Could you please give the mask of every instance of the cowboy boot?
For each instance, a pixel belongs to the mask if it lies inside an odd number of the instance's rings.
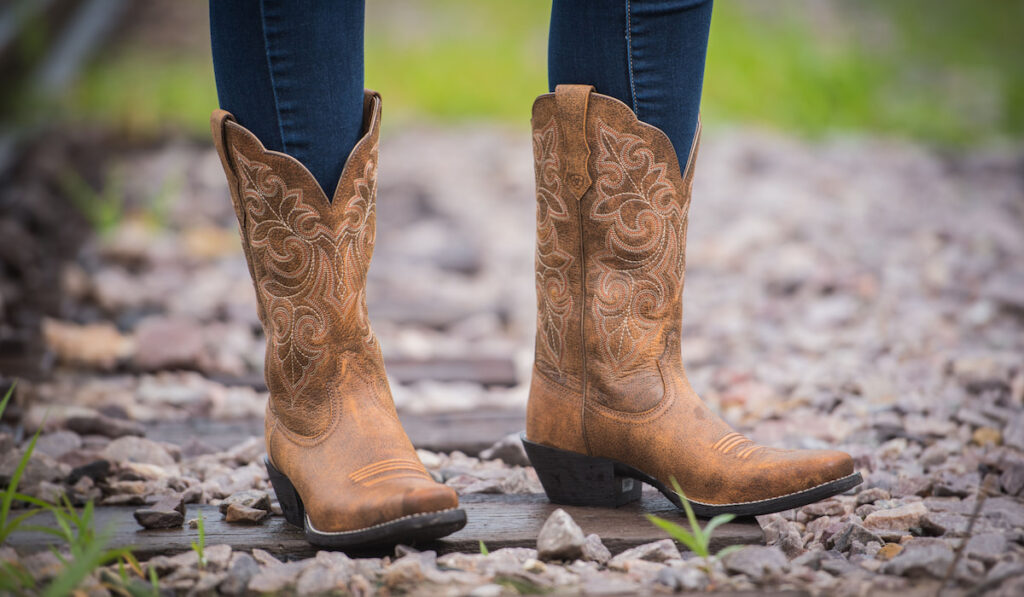
[[[671,488],[676,481],[698,515],[758,515],[798,507],[842,492],[862,482],[850,456],[839,451],[783,450],[760,446],[732,429],[703,403],[689,384],[681,359],[680,332],[687,220],[699,128],[684,171],[664,132],[640,121],[625,104],[582,85],[562,85],[534,102],[532,120],[537,196],[536,280],[538,300],[537,338],[524,445],[550,500],[564,504],[617,506],[640,498],[642,482],[655,486],[679,508],[682,500]]]
[[[378,94],[367,91],[364,100],[363,134],[348,158],[331,202],[308,170],[296,158],[264,148],[260,141],[222,109],[212,113],[211,131],[227,177],[267,341],[265,376],[269,392],[265,422],[268,473],[287,521],[303,529],[310,544],[339,548],[427,540],[447,535],[465,526],[466,516],[453,489],[435,482],[420,462],[396,415],[378,342],[370,326],[365,303],[366,276],[374,245],[376,178],[381,102]]]

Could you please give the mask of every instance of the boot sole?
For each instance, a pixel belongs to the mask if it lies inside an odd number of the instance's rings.
[[[530,462],[533,466],[550,501],[567,505],[617,507],[640,499],[643,483],[655,487],[678,508],[682,508],[682,501],[674,491],[656,479],[633,467],[611,459],[593,457],[540,444],[527,440],[524,433],[520,436]],[[798,492],[763,500],[725,504],[710,504],[688,499],[695,514],[703,518],[709,518],[721,514],[733,514],[737,516],[753,516],[773,513],[800,507],[844,492],[862,483],[861,473],[856,473]]]
[[[467,521],[465,510],[456,508],[407,516],[361,529],[345,531],[320,531],[313,526],[306,513],[301,498],[288,478],[265,459],[268,474],[287,522],[303,530],[307,541],[316,546],[339,549],[351,549],[394,545],[399,543],[409,545],[434,540],[451,534],[463,528]]]

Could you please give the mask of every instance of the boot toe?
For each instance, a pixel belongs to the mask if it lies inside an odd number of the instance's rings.
[[[450,487],[437,483],[431,483],[409,488],[401,496],[401,511],[403,516],[442,511],[458,507],[459,503],[457,493]]]
[[[795,458],[788,462],[784,460],[779,462],[777,479],[790,479],[789,487],[779,488],[778,494],[801,492],[848,476],[854,473],[854,465],[852,457],[844,452],[833,450],[809,450],[793,452]]]

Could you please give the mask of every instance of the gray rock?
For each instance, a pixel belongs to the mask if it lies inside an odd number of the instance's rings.
[[[37,581],[43,581],[51,579],[57,576],[64,568],[64,564],[53,551],[41,551],[22,558],[19,563],[31,577]]]
[[[891,495],[887,490],[877,487],[872,487],[864,490],[857,494],[856,499],[856,505],[872,504],[877,501],[890,499]]]
[[[922,502],[913,502],[905,505],[873,512],[866,517],[863,524],[864,528],[875,533],[886,540],[895,540],[908,533],[910,528],[919,526],[922,518],[929,511]]]
[[[783,552],[778,547],[758,546],[748,546],[728,554],[722,560],[725,569],[731,572],[745,574],[755,581],[762,581],[779,576],[789,569],[789,562]]]
[[[827,546],[841,552],[849,551],[854,542],[858,542],[863,545],[871,542],[875,542],[881,545],[884,541],[876,534],[870,531],[861,525],[856,523],[851,523],[838,533],[829,538],[826,542]]]
[[[394,588],[406,586],[414,586],[430,580],[436,580],[439,576],[436,565],[436,552],[428,551],[407,555],[395,561],[391,565],[384,568],[381,579],[386,586]]]
[[[347,578],[352,574],[355,568],[355,562],[342,552],[326,551],[318,551],[315,557],[317,563],[332,569],[335,573]]]
[[[269,511],[245,506],[235,503],[231,503],[227,508],[225,512],[225,521],[229,523],[238,523],[259,524],[269,516]]]
[[[901,577],[917,578],[930,577],[938,579],[943,579],[953,560],[953,550],[947,545],[939,541],[933,541],[926,543],[919,543],[920,539],[907,544],[897,556],[882,566],[881,571],[886,574],[895,574]]]
[[[136,436],[140,437],[145,435],[145,428],[137,422],[109,417],[98,413],[94,415],[83,415],[69,417],[64,424],[67,428],[83,436],[90,435],[99,435],[114,439],[127,436]]]
[[[274,566],[282,564],[282,562],[265,550],[259,549],[253,549],[252,555],[261,566]]]
[[[892,574],[900,576],[944,578],[954,558],[953,550],[946,544],[935,541],[925,543],[908,543],[900,553],[891,560],[882,566],[881,571],[885,574]]]
[[[582,549],[582,557],[584,560],[596,562],[600,564],[604,564],[612,558],[610,551],[606,548],[598,535],[593,533],[586,536],[584,545]]]
[[[251,555],[245,552],[237,552],[232,555],[228,569],[226,578],[222,581],[218,588],[221,594],[234,596],[241,595],[245,592],[248,585],[253,576],[259,572],[260,566]]]
[[[1024,527],[1024,503],[1014,498],[999,496],[987,499],[983,511],[985,518],[1004,526],[1017,527]]]
[[[855,509],[854,514],[862,520],[872,513],[880,510],[884,508],[882,508],[873,504],[866,504],[859,506]]]
[[[20,479],[19,486],[25,488],[37,485],[41,482],[57,482],[64,478],[70,471],[70,467],[56,461],[48,455],[41,453],[33,453],[29,459]],[[0,455],[0,487],[7,487],[24,454],[23,450],[16,449]]]
[[[480,458],[486,460],[499,459],[511,466],[530,466],[530,462],[526,455],[519,433],[513,433],[503,438],[491,446],[480,453]]]
[[[995,585],[1009,578],[1018,577],[1024,579],[1024,563],[1009,561],[998,561],[988,572],[985,579],[987,584]],[[1003,593],[1007,595],[1018,595],[1022,593],[1018,592],[1016,593]]]
[[[88,478],[95,482],[105,480],[109,474],[111,467],[109,461],[100,459],[74,468],[70,471],[66,481],[71,484],[76,484],[81,478]]]
[[[968,557],[976,559],[987,564],[991,564],[1007,553],[1008,543],[1006,536],[1001,533],[985,533],[972,536],[968,541],[964,549],[964,554]]]
[[[485,585],[480,585],[474,588],[468,593],[468,597],[500,597],[505,594],[505,588],[503,585],[495,584],[483,584]]]
[[[811,518],[815,518],[825,516],[840,516],[846,512],[842,503],[836,499],[827,499],[802,507],[800,511]]]
[[[219,505],[219,509],[222,514],[226,514],[230,505],[236,505],[269,512],[271,508],[270,497],[266,491],[258,490],[244,490],[233,494],[223,500]]]
[[[890,488],[891,494],[895,497],[922,496],[929,495],[933,485],[933,481],[930,477],[924,476],[909,475],[897,478],[894,486]]]
[[[82,442],[81,438],[78,434],[71,431],[58,431],[45,434],[39,437],[35,446],[34,453],[42,453],[56,459],[67,453],[80,449],[82,446]]]
[[[966,497],[977,492],[981,481],[980,474],[977,472],[957,475],[946,472],[941,474],[937,480],[933,483],[932,491],[932,495],[938,497]]]
[[[226,573],[222,572],[212,572],[208,570],[201,570],[195,583],[189,588],[189,595],[211,595],[216,593],[216,589],[227,577]]]
[[[183,526],[185,511],[184,503],[180,495],[175,495],[162,498],[155,504],[149,507],[136,510],[134,516],[137,522],[146,529],[177,528]]]
[[[133,365],[136,369],[144,371],[153,371],[173,369],[196,369],[202,361],[205,345],[202,327],[191,318],[177,317],[170,318],[157,316],[148,318],[139,324],[135,333],[135,353],[132,360]]]
[[[780,547],[789,559],[804,553],[804,542],[801,534],[796,524],[787,520],[781,515],[758,516],[758,521],[762,526],[766,544]]]
[[[162,466],[171,466],[175,465],[175,460],[162,444],[141,437],[125,436],[113,440],[103,451],[104,458],[116,462],[129,462],[151,464]]]
[[[294,585],[299,575],[312,561],[306,561],[297,561],[268,566],[261,569],[251,578],[248,584],[248,591],[254,593],[281,593]]]
[[[922,517],[920,524],[921,529],[928,535],[944,535],[956,537],[960,537],[965,535],[969,524],[969,518],[964,515],[952,512],[929,512]]]
[[[339,575],[329,567],[318,563],[307,568],[300,573],[296,582],[296,593],[300,596],[322,595],[337,592],[346,591],[346,577]]]
[[[675,543],[670,539],[664,539],[659,541],[645,544],[628,549],[613,557],[608,563],[609,568],[622,570],[627,567],[628,562],[635,560],[641,560],[660,563],[675,559],[681,559],[681,555]]]
[[[568,513],[560,508],[552,512],[539,533],[537,541],[537,550],[539,559],[546,561],[555,560],[572,560],[581,558],[586,540],[582,531]]]
[[[849,578],[850,575],[860,572],[860,567],[837,552],[833,550],[824,552],[825,556],[820,561],[819,565],[821,570],[834,576]]]
[[[1020,450],[1024,451],[1024,412],[1021,412],[1008,421],[1003,431],[1003,444]]]
[[[693,565],[686,564],[677,567],[675,566],[665,567],[657,572],[654,582],[663,586],[674,592],[679,591],[702,591],[706,589],[710,581],[706,572]]]
[[[1024,493],[1024,463],[1013,463],[1005,468],[1000,477],[1000,483],[1006,493],[1010,495],[1018,496]]]

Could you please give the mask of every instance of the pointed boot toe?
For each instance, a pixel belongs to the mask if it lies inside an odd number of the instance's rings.
[[[450,487],[441,484],[433,483],[409,488],[401,497],[401,508],[404,516],[445,511],[458,508],[459,504],[457,493]]]
[[[805,452],[802,470],[798,475],[807,479],[806,485],[813,486],[844,478],[854,474],[855,470],[853,459],[848,453],[836,450],[814,450]]]

